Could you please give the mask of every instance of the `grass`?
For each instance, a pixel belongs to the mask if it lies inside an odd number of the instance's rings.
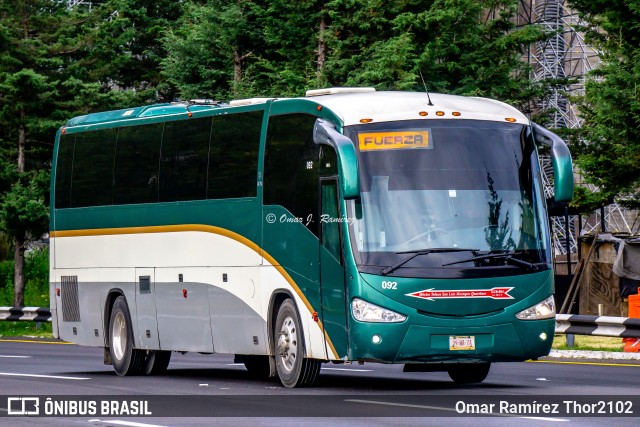
[[[552,348],[556,350],[580,350],[603,351],[609,351],[622,352],[624,345],[621,338],[595,336],[581,335],[575,335],[575,345],[569,348],[566,344],[566,334],[559,334],[554,337]]]

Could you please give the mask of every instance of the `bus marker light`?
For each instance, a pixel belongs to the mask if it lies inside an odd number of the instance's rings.
[[[56,288],[56,294],[59,298],[60,294],[60,288]]]
[[[547,340],[547,336],[546,332],[541,332],[543,333],[540,333],[539,337],[541,341],[545,341]]]
[[[381,343],[382,339],[379,335],[373,335],[372,339],[372,343],[374,344],[378,344]]]
[[[506,121],[512,123],[516,122],[516,119],[514,118],[505,118]]]
[[[461,114],[460,112],[459,112],[452,112],[452,115],[457,117],[462,115]]]
[[[322,106],[321,105],[317,105],[317,110],[320,111],[322,110]]]
[[[419,112],[419,115],[424,117],[427,116],[428,116],[428,112],[424,111],[420,111],[422,112]]]
[[[62,127],[64,128],[61,128],[61,134],[65,134],[66,132],[66,128]]]
[[[182,293],[184,298],[187,298],[187,291],[188,293],[187,289],[182,289]]]
[[[193,113],[189,111],[188,113],[188,117],[192,117],[193,115]]]
[[[317,322],[319,321],[318,313],[317,312],[313,312],[312,315],[314,321]]]
[[[438,116],[443,116],[446,114],[442,111],[437,111],[436,114]]]
[[[360,119],[360,122],[363,123],[369,123],[373,121],[373,119],[369,118],[364,118]]]

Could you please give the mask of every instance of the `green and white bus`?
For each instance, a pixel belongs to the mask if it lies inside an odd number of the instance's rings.
[[[172,351],[233,354],[256,376],[278,376],[286,388],[313,384],[323,362],[373,362],[405,364],[405,371],[447,371],[456,383],[483,382],[492,362],[534,359],[548,354],[553,336],[555,312],[551,246],[537,146],[549,144],[554,166],[555,203],[570,201],[573,190],[572,160],[563,141],[508,105],[493,100],[437,94],[376,91],[370,88],[336,88],[310,91],[305,98],[235,100],[227,104],[203,100],[147,106],[75,117],[59,130],[55,143],[51,191],[51,302],[54,336],[79,344],[104,348],[104,362],[112,365],[118,375],[153,374],[166,370]]]

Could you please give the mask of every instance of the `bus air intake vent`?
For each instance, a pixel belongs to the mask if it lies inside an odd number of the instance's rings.
[[[78,292],[78,287],[77,276],[61,276],[61,290],[62,304],[63,322],[80,322],[80,316]]]

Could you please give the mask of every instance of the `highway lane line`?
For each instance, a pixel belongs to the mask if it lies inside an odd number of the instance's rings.
[[[105,420],[93,419],[88,421],[89,422],[98,422],[105,423],[109,425],[119,425],[131,427],[166,427],[160,425],[141,423],[128,421],[114,420]]]
[[[11,373],[10,373],[0,372],[0,376],[12,376],[23,377],[44,378],[57,379],[80,380],[88,380],[91,378],[77,377],[56,376],[52,375],[33,374]]]
[[[405,404],[393,402],[378,401],[355,399],[345,399],[345,402],[372,404],[382,405],[403,407],[423,409],[429,409],[445,411],[459,413],[455,409],[435,406],[421,405],[409,404]],[[497,416],[527,419],[546,421],[553,422],[569,422],[570,420],[566,419],[554,418],[536,417],[520,416],[508,414],[491,414],[491,416]],[[482,414],[478,414],[481,415],[485,416]]]
[[[343,371],[362,372],[371,372],[372,370],[363,369],[345,368],[341,368],[325,367],[320,368],[323,370],[330,370]]]
[[[19,355],[0,355],[0,358],[31,358],[31,356]]]
[[[530,360],[526,363],[538,363],[561,364],[585,365],[604,366],[628,367],[635,367],[640,368],[640,364],[635,364],[613,363],[590,362],[568,361],[559,361],[537,360]]]
[[[74,343],[67,342],[61,341],[62,342],[49,341],[27,340],[5,339],[0,339],[0,344],[4,342],[17,343],[32,343],[43,344],[64,345],[74,345]]]

